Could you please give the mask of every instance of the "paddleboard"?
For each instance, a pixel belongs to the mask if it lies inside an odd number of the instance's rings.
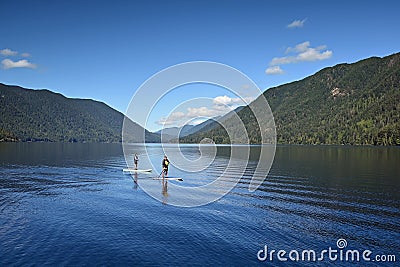
[[[163,178],[161,177],[157,177],[155,178],[151,178],[154,180],[164,180],[162,179],[167,180],[182,181],[184,180],[182,178],[174,177],[167,177]]]
[[[148,169],[140,170],[139,169],[137,170],[133,168],[126,168],[122,170],[125,172],[152,172],[152,169]]]

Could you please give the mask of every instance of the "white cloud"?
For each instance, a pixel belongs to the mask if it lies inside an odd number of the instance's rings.
[[[13,61],[9,59],[5,59],[1,62],[2,64],[4,69],[19,68],[32,68],[32,69],[36,68],[36,65],[32,63],[31,63],[27,60],[26,59],[17,61]]]
[[[296,63],[296,58],[292,56],[288,57],[276,57],[271,60],[270,64],[271,66],[287,64],[294,63]]]
[[[303,62],[307,62],[325,60],[331,58],[333,54],[332,50],[327,50],[327,46],[323,45],[315,47],[311,47],[311,43],[308,41],[298,44],[294,47],[289,47],[284,51],[287,56],[281,57],[276,57],[271,60],[269,64],[270,66],[265,71],[267,75],[274,74],[282,74],[285,72],[281,69],[280,65],[296,63]]]
[[[235,105],[245,105],[250,102],[254,100],[254,98],[252,97],[238,98],[240,97],[234,98],[229,97],[225,95],[223,96],[218,96],[213,99],[213,103],[216,105],[226,105],[230,106]]]
[[[212,99],[212,103],[208,106],[194,107],[188,107],[185,112],[178,111],[170,114],[169,117],[163,117],[156,122],[158,124],[164,126],[181,126],[186,124],[189,122],[192,124],[198,124],[210,118],[224,115],[242,105],[246,105],[246,103],[250,103],[255,98],[251,97],[247,97],[243,99],[234,97],[229,97],[225,95],[223,96],[218,96]]]
[[[330,50],[325,50],[327,46],[310,47],[310,42],[306,41],[297,45],[293,48],[291,47],[287,48],[285,53],[293,53],[298,55],[282,57],[276,57],[271,60],[270,65],[271,66],[281,65],[286,64],[302,62],[307,61],[313,61],[329,59],[334,53]]]
[[[4,56],[14,56],[18,54],[18,52],[16,51],[12,51],[11,49],[8,48],[0,50],[0,54]]]
[[[29,57],[32,56],[28,53],[22,53],[21,56],[24,57]]]
[[[295,20],[291,23],[288,26],[287,24],[287,28],[299,28],[303,27],[306,20],[307,19],[302,19],[304,20]]]
[[[307,41],[296,45],[294,48],[290,47],[287,48],[285,52],[285,54],[287,54],[293,52],[297,52],[299,53],[307,51],[308,47],[309,49],[310,43],[311,42]]]
[[[228,112],[232,109],[227,106],[222,106],[226,108],[221,108],[221,106],[215,107],[215,106],[210,108],[208,107],[202,106],[204,107],[192,108],[188,108],[187,111],[187,118],[189,119],[193,119],[199,117],[208,117],[210,118],[221,115]]]
[[[219,104],[225,105],[230,104],[233,100],[233,99],[225,95],[223,96],[218,96],[213,99],[214,104],[220,105]]]
[[[175,124],[175,122],[179,121],[185,118],[185,114],[182,112],[177,111],[170,114],[168,118],[164,117],[163,117],[159,120],[156,123],[160,125],[171,125]]]
[[[313,61],[329,59],[332,56],[333,52],[329,50],[322,52],[319,50],[315,48],[311,48],[306,51],[302,53],[300,53],[297,57],[298,61]]]
[[[168,117],[163,117],[155,123],[159,125],[166,126],[182,126],[190,121],[193,125],[193,121],[196,122],[217,116],[223,115],[232,110],[227,106],[221,106],[224,107],[213,105],[215,106],[207,107],[203,106],[201,107],[196,107],[192,108],[192,107],[187,108],[186,112],[175,112],[171,113]]]
[[[279,67],[281,66],[272,66],[268,68],[267,68],[265,72],[268,76],[269,75],[284,74],[284,71]]]

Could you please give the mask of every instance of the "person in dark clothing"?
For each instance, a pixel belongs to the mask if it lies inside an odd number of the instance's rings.
[[[135,152],[134,158],[134,160],[135,170],[139,169],[138,168],[138,161],[139,159],[137,154]]]
[[[162,176],[163,178],[167,176],[168,176],[168,171],[169,163],[170,163],[166,155],[165,155],[162,161]]]

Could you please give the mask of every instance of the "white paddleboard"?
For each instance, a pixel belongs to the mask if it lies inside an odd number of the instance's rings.
[[[126,168],[122,170],[125,172],[152,172],[152,169],[148,169],[140,170],[139,169],[137,170],[133,168]]]
[[[164,180],[162,179],[167,180],[182,181],[184,180],[182,178],[174,177],[164,177],[166,178],[159,177],[155,177],[157,178],[153,178],[153,180]]]

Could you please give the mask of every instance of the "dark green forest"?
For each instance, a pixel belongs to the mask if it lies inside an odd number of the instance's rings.
[[[400,145],[400,53],[382,58],[373,57],[351,64],[342,64],[326,68],[307,78],[266,90],[263,95],[268,101],[273,112],[276,128],[277,142],[283,144],[339,144],[362,145]],[[61,142],[120,142],[124,115],[101,102],[85,99],[71,99],[47,90],[34,90],[0,84],[0,141],[38,141]],[[213,122],[209,122],[196,132],[180,139],[183,143],[198,143],[205,138],[210,138],[217,143],[241,143],[244,139],[235,122],[227,114]],[[246,106],[235,111],[244,123],[251,144],[261,143],[260,129],[250,108]],[[146,142],[160,142],[160,135],[145,130],[131,120],[125,120],[126,125],[135,132],[145,131]],[[225,125],[233,135],[229,138],[227,132],[221,124]],[[257,109],[257,99],[251,104]],[[133,141],[136,136],[129,136]]]
[[[284,144],[338,144],[361,145],[400,145],[400,53],[382,58],[374,57],[351,64],[342,64],[326,68],[302,80],[268,89],[263,94],[267,100],[273,112],[276,127],[277,143]],[[231,143],[224,128],[219,125],[215,124],[210,129],[181,138],[180,142],[193,143],[198,143],[204,138],[211,138],[217,143]],[[238,112],[239,117],[243,120],[251,143],[261,143],[259,128],[254,116],[248,106]]]
[[[11,86],[0,84],[0,107],[1,111],[0,124],[0,141],[35,141],[58,142],[121,142],[121,134],[124,115],[101,102],[85,99],[75,99],[67,98],[63,95],[46,90],[36,90],[26,89],[16,86]],[[146,131],[146,141],[151,142],[159,142],[160,139],[158,135]],[[130,123],[136,127],[141,127],[132,122]]]

